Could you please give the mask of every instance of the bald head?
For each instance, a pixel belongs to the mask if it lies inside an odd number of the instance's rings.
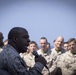
[[[61,49],[63,45],[64,41],[64,38],[62,36],[58,36],[55,42],[55,45],[57,49]]]
[[[62,36],[58,36],[56,40],[60,40],[64,41],[64,38]]]

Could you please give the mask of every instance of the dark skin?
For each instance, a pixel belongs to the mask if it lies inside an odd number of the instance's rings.
[[[23,29],[19,31],[18,34],[19,35],[13,35],[13,38],[8,41],[8,43],[16,49],[18,53],[22,52],[22,53],[27,51],[27,46],[28,46],[30,41],[29,38],[28,32],[25,30]]]
[[[0,47],[3,47],[4,46],[3,39],[3,35],[0,31]]]
[[[22,53],[27,51],[27,47],[29,44],[30,40],[29,39],[29,35],[26,29],[18,27],[17,27],[13,29],[9,32],[8,37],[8,45],[9,43],[12,47],[16,48],[15,49],[18,53]],[[39,62],[43,64],[44,65],[46,65],[47,62],[46,61],[43,57],[39,57],[35,59],[35,62]]]
[[[3,41],[1,39],[0,44],[1,49],[4,45]]]

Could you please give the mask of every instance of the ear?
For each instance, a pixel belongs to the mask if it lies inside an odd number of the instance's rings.
[[[13,40],[12,38],[13,42],[15,42],[16,43],[18,39],[17,37],[13,36]]]

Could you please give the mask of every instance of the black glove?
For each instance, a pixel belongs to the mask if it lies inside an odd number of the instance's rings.
[[[35,58],[35,62],[39,62],[43,64],[44,66],[48,63],[47,62],[44,57],[40,56],[36,57]]]
[[[62,72],[60,67],[58,67],[53,70],[55,71],[53,71],[48,75],[62,75]]]
[[[76,75],[76,70],[74,70],[72,75]]]

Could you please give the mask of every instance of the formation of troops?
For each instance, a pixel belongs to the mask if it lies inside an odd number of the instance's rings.
[[[42,56],[43,57],[44,57],[47,62],[46,67],[47,65],[47,69],[45,66],[43,69],[41,73],[43,74],[41,75],[55,75],[54,72],[55,74],[55,69],[59,68],[61,72],[60,74],[65,75],[76,75],[76,38],[70,38],[66,41],[68,42],[64,42],[64,37],[60,36],[58,36],[54,41],[54,43],[53,41],[54,46],[52,49],[49,42],[48,44],[48,41],[46,37],[41,37],[40,40],[40,48],[38,48],[38,46],[36,42],[34,41],[30,41],[29,43],[29,47],[28,45],[27,49],[28,47],[27,52],[21,53],[19,54],[20,56],[25,62],[27,66],[27,68],[28,70],[34,67],[35,63],[36,63],[35,60],[35,56],[33,54],[34,51],[37,51],[38,55]],[[4,45],[6,48],[7,43],[8,45],[8,40],[4,42],[3,41],[3,35],[0,31],[0,53],[2,52]]]

